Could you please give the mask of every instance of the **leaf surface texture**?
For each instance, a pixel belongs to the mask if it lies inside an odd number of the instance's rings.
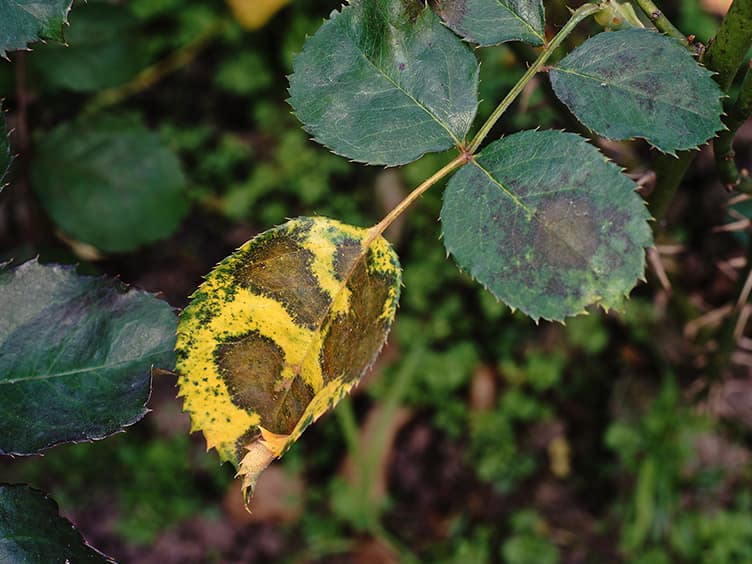
[[[694,148],[704,143],[723,127],[720,117],[722,110],[721,99],[722,93],[709,71],[697,63],[685,48],[674,39],[646,29],[627,29],[620,31],[601,33],[589,39],[563,59],[550,73],[551,83],[556,94],[582,123],[597,133],[610,139],[622,140],[640,137],[665,153]]]
[[[27,44],[43,39],[63,40],[62,27],[67,21],[67,15],[73,0],[0,0],[0,56],[5,56],[8,51],[27,48]]]
[[[57,504],[44,493],[24,485],[0,485],[0,562],[9,563],[40,563],[67,562],[79,564],[103,563],[114,562],[86,544],[81,535],[68,520],[60,516]]]
[[[556,131],[524,131],[492,143],[452,177],[445,192],[441,216],[445,246],[458,264],[506,304],[525,313],[534,319],[562,320],[568,316],[583,313],[586,306],[597,302],[605,308],[618,307],[644,272],[644,248],[652,244],[651,231],[646,221],[649,217],[643,201],[635,191],[636,185],[582,138],[573,134]]]
[[[475,115],[477,104],[478,64],[468,46],[442,24],[438,17],[424,3],[413,0],[356,0],[333,14],[308,41],[294,63],[294,72],[290,79],[290,102],[297,116],[314,138],[334,152],[359,162],[384,165],[398,165],[413,161],[425,153],[441,151],[462,143]]]
[[[121,284],[107,279],[79,276],[72,267],[43,265],[31,260],[17,268],[0,270],[0,301],[3,305],[3,315],[0,319],[0,453],[28,455],[60,443],[104,438],[141,419],[146,412],[145,406],[150,394],[151,366],[171,368],[174,361],[173,347],[175,339],[176,317],[169,305],[145,292],[124,289]]]
[[[482,46],[489,46],[517,40],[525,42],[535,46],[544,44],[545,38],[545,17],[543,5],[540,0],[439,0],[437,4],[438,12],[450,28],[467,40]]]

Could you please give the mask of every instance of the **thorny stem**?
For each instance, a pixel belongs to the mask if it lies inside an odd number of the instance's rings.
[[[689,44],[688,40],[681,31],[672,24],[672,23],[654,3],[652,0],[635,0],[640,8],[659,30],[669,36],[675,39],[687,47]]]
[[[467,148],[468,153],[474,154],[487,136],[498,120],[524,89],[527,84],[543,67],[551,55],[581,21],[603,9],[603,5],[599,4],[585,4],[573,12],[571,17],[562,28],[544,48],[537,59],[497,107],[486,122],[482,126]]]
[[[220,20],[214,24],[194,39],[155,64],[141,71],[129,82],[123,85],[102,91],[82,109],[84,114],[91,114],[116,104],[133,95],[148,89],[167,76],[186,66],[195,59],[198,55],[227,25],[227,20]]]
[[[702,61],[708,69],[716,73],[714,77],[724,92],[727,92],[752,43],[752,0],[734,0],[720,27],[718,32],[704,53]],[[649,205],[651,213],[658,221],[662,220],[684,175],[697,154],[697,151],[683,151],[678,154],[678,158],[670,155],[664,155],[657,159],[655,166],[657,177],[656,185]]]
[[[747,174],[740,174],[734,159],[733,141],[736,133],[740,127],[752,113],[752,69],[748,68],[745,74],[739,94],[733,104],[727,105],[725,123],[728,129],[721,132],[714,142],[714,156],[720,180],[727,189],[748,193],[752,193],[752,178]]]

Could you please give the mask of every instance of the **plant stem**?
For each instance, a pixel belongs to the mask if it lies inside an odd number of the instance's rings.
[[[365,249],[378,237],[416,200],[425,192],[435,184],[452,172],[472,159],[471,155],[463,152],[458,156],[426,180],[416,188],[404,199],[396,206],[377,224],[372,227],[369,235],[364,244]]]
[[[746,174],[740,174],[734,159],[733,141],[736,133],[740,127],[752,113],[752,72],[748,67],[739,93],[733,104],[727,105],[725,123],[728,129],[721,132],[714,142],[714,156],[716,165],[721,182],[729,191],[734,189],[748,193],[752,191],[752,179]]]
[[[752,0],[734,0],[715,37],[710,43],[703,56],[702,61],[708,69],[716,73],[714,77],[724,92],[727,92],[752,43]],[[675,157],[666,154],[658,158],[654,167],[657,177],[656,185],[649,204],[650,211],[654,218],[662,220],[684,175],[696,156],[697,151],[682,151]]]
[[[654,3],[652,0],[635,0],[639,7],[660,31],[682,43],[684,46],[688,46],[689,42],[682,32],[672,24],[672,23]]]
[[[224,19],[215,23],[194,39],[155,64],[142,70],[130,81],[123,85],[105,90],[96,95],[83,109],[83,114],[91,114],[118,103],[131,96],[148,89],[170,74],[184,67],[194,60],[201,51],[224,29],[228,22]]]
[[[543,49],[538,58],[528,69],[522,77],[497,107],[486,122],[482,126],[467,148],[467,152],[471,154],[475,153],[496,123],[523,90],[527,84],[543,67],[551,55],[581,21],[598,12],[604,7],[600,4],[585,4],[573,12],[569,20],[547,45]]]
[[[717,73],[714,77],[724,92],[728,91],[752,43],[752,0],[735,0],[730,7],[714,39],[709,44],[703,56],[702,61],[707,68]]]

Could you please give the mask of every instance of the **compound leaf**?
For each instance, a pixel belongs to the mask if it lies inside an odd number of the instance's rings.
[[[290,2],[290,0],[226,0],[237,21],[245,28],[251,30],[257,30],[263,27],[276,13]]]
[[[290,103],[307,131],[318,141],[337,153],[353,160],[372,164],[397,165],[409,162],[428,152],[441,151],[462,143],[475,115],[477,104],[478,64],[469,47],[443,25],[438,17],[420,0],[355,0],[337,12],[309,39],[294,63],[294,73],[290,79]]]
[[[4,186],[4,180],[10,167],[12,159],[9,137],[6,126],[5,115],[2,105],[2,101],[0,101],[0,192]]]
[[[51,39],[63,42],[62,26],[67,22],[67,15],[71,7],[73,0],[0,0],[0,56],[5,56],[8,51],[19,49],[25,49],[29,43],[42,39]]]
[[[33,68],[46,84],[75,91],[86,92],[117,86],[129,80],[148,63],[148,55],[143,38],[138,33],[139,21],[126,6],[104,3],[88,3],[78,6],[72,18],[70,27],[66,31],[66,45],[54,44],[41,45],[36,48],[34,54],[28,59]]]
[[[208,276],[180,317],[176,349],[179,392],[184,398],[184,409],[190,413],[194,430],[203,430],[209,448],[216,448],[222,460],[231,461],[244,477],[244,490],[251,493],[258,474],[300,437],[305,428],[338,402],[355,385],[374,360],[385,340],[398,304],[401,273],[397,257],[388,242],[380,237],[370,241],[369,231],[324,218],[298,218],[258,235],[217,266]]]
[[[704,143],[723,127],[721,120],[721,91],[708,70],[696,63],[687,50],[674,39],[649,30],[633,28],[599,34],[589,39],[566,57],[550,72],[551,84],[556,94],[582,123],[599,134],[611,139],[619,140],[641,137],[665,153],[694,148]]]
[[[451,179],[445,192],[441,218],[446,249],[454,256],[459,265],[504,302],[536,319],[562,320],[567,316],[583,313],[586,305],[598,303],[605,308],[617,307],[644,272],[644,248],[652,244],[651,231],[646,221],[649,217],[642,200],[635,192],[636,185],[582,138],[573,134],[556,131],[524,131],[492,143]]]
[[[79,564],[114,562],[87,544],[81,535],[68,520],[60,516],[57,504],[44,493],[24,485],[10,485],[0,484],[0,562],[16,563],[67,562]]]
[[[125,252],[168,236],[177,228],[188,210],[185,178],[178,160],[172,151],[162,143],[158,135],[131,120],[112,117],[100,117],[61,125],[43,138],[38,147],[32,174],[33,186],[47,212],[66,234],[107,252]]]
[[[3,305],[3,314],[0,318],[0,454],[31,455],[59,443],[100,439],[140,420],[147,411],[145,406],[150,394],[150,370],[153,365],[172,368],[176,318],[169,305],[145,292],[124,289],[121,284],[106,279],[80,276],[70,267],[41,265],[33,260],[13,269],[0,270],[0,301]]]
[[[451,29],[466,39],[482,46],[490,46],[516,40],[523,41],[533,45],[542,45],[545,41],[545,15],[542,0],[438,0],[437,9],[442,18]]]

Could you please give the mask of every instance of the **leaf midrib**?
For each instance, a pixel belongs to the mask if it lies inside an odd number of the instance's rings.
[[[677,108],[697,116],[705,120],[710,120],[711,118],[692,109],[681,105],[668,102],[662,99],[662,96],[650,96],[641,91],[618,82],[611,82],[607,79],[601,78],[597,76],[567,68],[557,67],[553,71],[558,71],[577,76],[597,82],[601,84],[607,84],[636,96],[637,97],[656,101],[662,104],[673,108]]]
[[[332,319],[331,313],[334,305],[339,297],[346,288],[354,272],[360,261],[365,259],[369,250],[371,245],[376,240],[371,240],[366,232],[366,237],[361,240],[361,251],[353,261],[342,281],[336,293],[331,296],[331,300],[323,310],[321,317],[312,333],[319,336],[327,323],[331,323]],[[286,388],[282,393],[270,417],[273,421],[278,414],[292,387],[293,381],[300,377],[300,373],[305,362],[314,349],[315,338],[312,338],[308,344],[299,364],[295,366],[295,372],[293,377],[289,378]],[[306,410],[301,414],[290,434],[294,431]],[[314,390],[314,398],[318,393],[322,390]],[[368,245],[363,247],[364,243]]]
[[[4,380],[0,380],[0,385],[9,385],[27,382],[37,381],[41,381],[93,372],[99,370],[111,369],[120,367],[124,365],[149,359],[153,357],[172,352],[173,349],[169,348],[154,352],[145,356],[127,359],[113,363],[94,366],[54,373],[34,376],[29,376]]]
[[[427,114],[430,118],[444,129],[455,144],[460,146],[461,142],[450,128],[436,115],[409,92],[398,83],[382,68],[365,53],[356,40],[352,37],[348,31],[347,26],[341,26],[343,33],[351,43],[354,48],[377,72],[381,76],[412,101],[417,106]],[[388,18],[386,18],[387,24],[389,24]],[[374,0],[365,0],[369,2]]]
[[[545,37],[534,28],[533,28],[531,24],[509,6],[500,0],[495,0],[501,7],[505,9],[517,19],[521,22],[543,43],[545,43]]]
[[[583,253],[580,249],[574,246],[571,242],[560,236],[558,231],[550,229],[547,224],[539,218],[537,210],[533,210],[526,205],[508,188],[489,171],[476,162],[478,161],[472,161],[476,166],[482,170],[485,174],[495,185],[501,189],[503,193],[524,210],[529,216],[528,223],[533,223],[534,219],[548,233],[554,236],[588,265],[588,270],[594,275],[598,281],[603,280],[603,275],[598,273],[591,265],[590,258]],[[559,191],[553,193],[559,194]]]

